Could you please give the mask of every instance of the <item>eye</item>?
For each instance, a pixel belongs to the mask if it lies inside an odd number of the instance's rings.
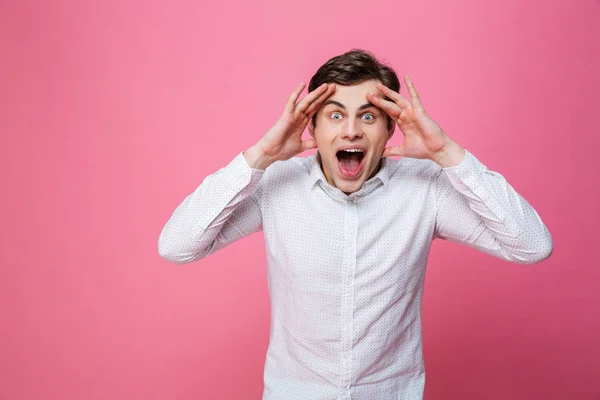
[[[340,116],[341,119],[341,114],[337,112],[333,113],[332,113],[331,117],[332,116],[333,119],[340,119],[338,118],[333,118],[333,117],[337,115]]]
[[[367,121],[370,121],[374,119],[374,116],[371,114],[364,114],[363,117],[367,116],[371,118],[367,119]]]

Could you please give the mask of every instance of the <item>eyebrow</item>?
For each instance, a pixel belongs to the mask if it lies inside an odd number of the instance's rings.
[[[323,107],[324,107],[329,104],[332,104],[336,105],[345,110],[346,108],[343,104],[337,101],[333,100],[328,100],[323,103]],[[367,104],[364,104],[359,107],[358,108],[359,111],[372,107],[377,109],[377,108],[374,104],[370,103],[365,103]]]

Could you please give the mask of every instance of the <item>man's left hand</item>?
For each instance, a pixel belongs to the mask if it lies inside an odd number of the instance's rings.
[[[448,137],[434,120],[426,113],[419,96],[410,78],[406,75],[404,79],[410,96],[410,101],[399,93],[379,83],[376,87],[380,93],[368,93],[366,97],[372,103],[386,112],[396,123],[404,135],[404,141],[402,145],[386,147],[382,156],[404,156],[408,157],[433,160],[443,167],[458,165],[465,156],[465,150],[459,145]],[[383,95],[393,100],[393,101],[384,100]]]

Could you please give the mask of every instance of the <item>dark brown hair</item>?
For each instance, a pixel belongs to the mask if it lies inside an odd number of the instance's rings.
[[[364,81],[374,79],[381,81],[384,85],[397,92],[400,90],[400,82],[394,70],[386,63],[377,59],[371,52],[362,49],[354,48],[340,55],[333,57],[320,67],[310,80],[308,93],[314,90],[324,83],[334,83],[342,85],[351,85],[358,84]],[[386,113],[388,131],[391,131],[394,127],[395,122]],[[313,126],[316,126],[316,122],[317,112],[312,119]],[[385,96],[384,98],[391,101],[389,97]]]

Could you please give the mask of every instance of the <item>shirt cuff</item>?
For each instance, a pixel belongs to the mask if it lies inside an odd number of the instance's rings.
[[[251,168],[245,158],[242,151],[236,155],[236,156],[224,169],[227,173],[229,186],[238,190],[241,190],[248,187],[250,189],[254,188],[254,187],[262,177],[265,171],[266,170]]]
[[[475,190],[481,182],[481,176],[487,167],[465,148],[465,155],[462,161],[458,165],[442,168],[442,169],[447,175],[453,186],[458,189],[466,189]]]

